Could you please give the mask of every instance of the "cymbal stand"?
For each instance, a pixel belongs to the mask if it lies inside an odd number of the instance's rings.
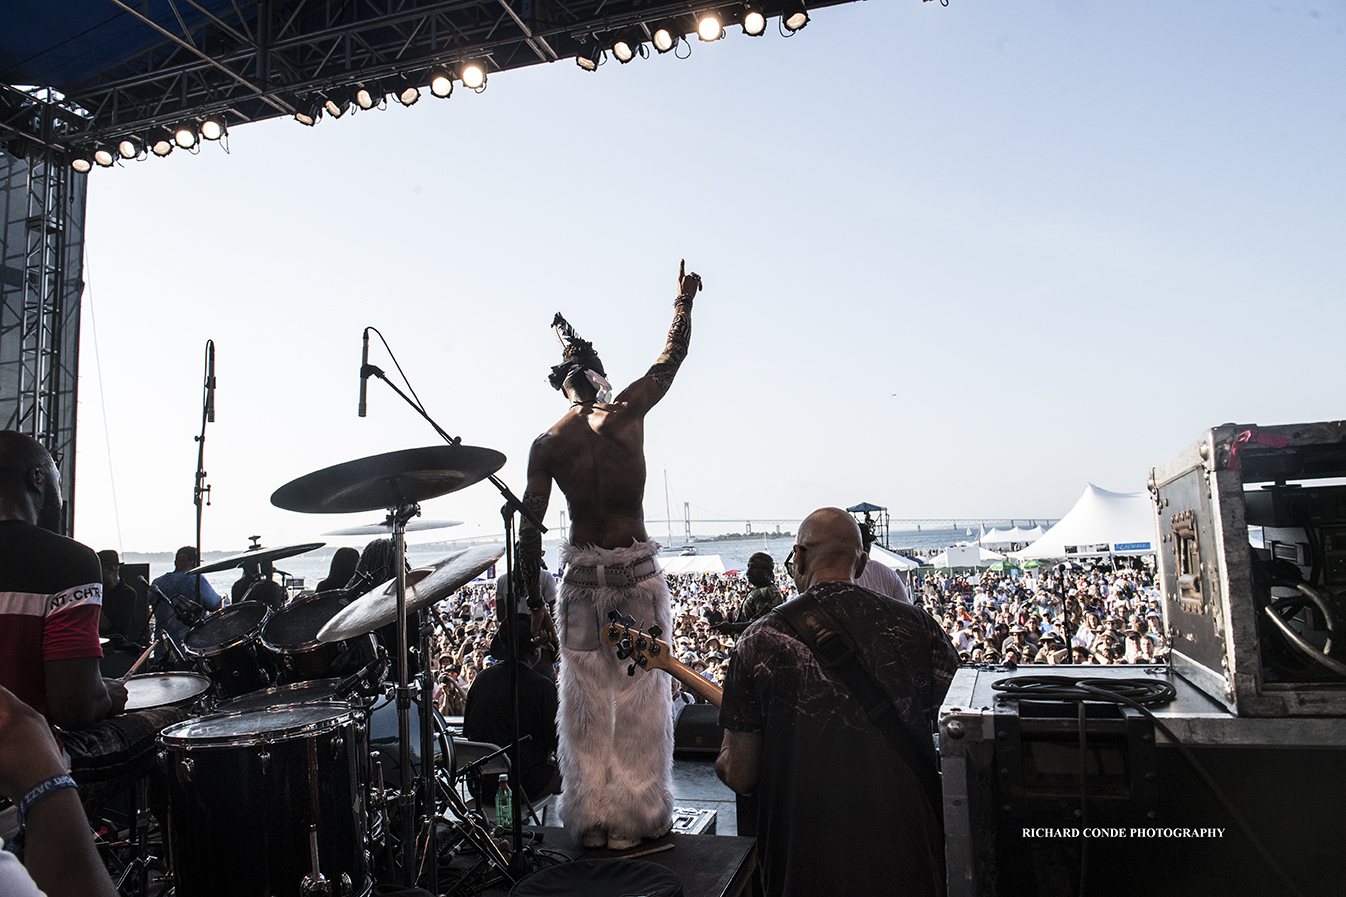
[[[406,522],[419,514],[419,506],[413,502],[389,510],[393,523],[392,537],[395,549],[396,593],[397,617],[396,622],[398,683],[396,689],[399,739],[399,795],[402,841],[402,855],[404,882],[408,887],[416,887],[416,864],[417,824],[415,818],[416,791],[412,779],[410,716],[412,696],[409,673],[409,646],[407,635],[405,528]],[[432,764],[423,762],[423,771]]]
[[[405,671],[407,657],[406,632],[404,549],[405,524],[415,513],[403,516],[399,509],[394,520],[394,540],[397,547],[398,578],[397,587],[399,654],[402,664],[398,700],[402,769],[404,791],[409,773],[409,718],[403,707],[403,690],[408,691],[405,701],[410,702]],[[523,854],[521,820],[518,795],[522,793],[519,780],[518,730],[517,644],[512,638],[509,647],[511,666],[511,690],[514,718],[514,744],[509,775],[511,790],[516,795],[513,825],[513,852],[511,871],[521,875],[527,862]],[[513,515],[516,511],[543,534],[548,530],[533,511],[524,505],[498,476],[491,474],[487,478],[506,500],[501,512],[505,522],[506,556],[506,574],[510,580],[508,605],[512,610],[517,609],[517,598],[513,595],[512,580]],[[366,362],[361,369],[361,377],[375,377],[383,382],[424,419],[447,444],[454,446],[461,445],[461,437],[451,436],[430,416],[417,397],[409,396],[388,378],[383,370]],[[410,824],[410,809],[404,806],[404,820]],[[423,767],[433,766],[428,756]]]

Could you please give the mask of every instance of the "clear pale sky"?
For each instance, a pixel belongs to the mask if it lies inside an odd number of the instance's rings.
[[[429,410],[449,432],[508,455],[502,477],[521,494],[529,443],[567,408],[544,378],[560,354],[548,324],[558,309],[598,348],[619,390],[655,361],[669,326],[679,257],[704,276],[689,360],[647,425],[648,517],[663,519],[665,469],[674,506],[740,530],[746,520],[797,519],[820,505],[878,502],[896,517],[1060,517],[1089,482],[1114,491],[1142,490],[1148,471],[1219,422],[1278,423],[1343,418],[1341,335],[1346,329],[1346,2],[930,2],[875,0],[823,10],[795,37],[729,35],[721,42],[583,73],[571,60],[493,75],[486,90],[327,120],[310,129],[287,119],[233,128],[228,144],[92,172],[89,186],[75,536],[99,549],[164,550],[193,541],[192,491],[206,339],[217,343],[218,420],[207,429],[206,466],[214,493],[203,524],[206,549],[242,550],[255,532],[269,545],[316,539],[323,530],[381,519],[381,514],[312,517],[272,508],[268,496],[288,480],[334,463],[438,440],[383,384],[371,382],[368,418],[356,418],[361,328],[371,324],[384,333]],[[424,516],[468,521],[433,538],[499,531],[498,495],[486,483],[424,503]],[[563,501],[556,491],[546,521],[554,526]],[[370,361],[394,368],[380,347]]]

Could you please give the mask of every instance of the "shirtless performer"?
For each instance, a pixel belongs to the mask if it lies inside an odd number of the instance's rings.
[[[558,602],[557,627],[540,595],[541,534],[525,521],[520,528],[518,564],[535,637],[555,643],[561,646],[558,758],[565,785],[559,810],[569,834],[584,846],[624,850],[647,838],[663,836],[671,826],[672,717],[668,682],[657,675],[627,676],[626,665],[598,637],[611,609],[632,616],[642,629],[656,623],[667,633],[672,632],[669,591],[656,559],[659,547],[646,533],[642,512],[646,470],[643,448],[645,414],[665,395],[688,351],[693,299],[701,284],[698,274],[685,274],[685,264],[680,265],[675,313],[664,350],[651,369],[614,399],[601,362],[590,343],[579,338],[559,314],[553,322],[565,345],[563,362],[552,369],[550,383],[572,403],[568,413],[531,445],[524,503],[540,520],[546,510],[554,479],[567,499],[572,526],[560,557],[566,567]]]

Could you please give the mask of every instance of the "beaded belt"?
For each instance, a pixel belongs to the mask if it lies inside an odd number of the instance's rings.
[[[627,564],[613,565],[582,566],[574,565],[567,567],[562,581],[580,585],[602,587],[621,587],[630,586],[651,578],[659,574],[661,570],[655,558],[651,557]]]

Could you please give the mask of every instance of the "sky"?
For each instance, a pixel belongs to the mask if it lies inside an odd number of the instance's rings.
[[[335,463],[438,442],[437,435],[384,384],[370,381],[367,418],[356,417],[362,328],[381,331],[429,412],[448,433],[508,456],[499,476],[521,495],[529,444],[567,410],[544,378],[560,352],[549,325],[558,310],[598,349],[619,391],[656,360],[670,324],[679,258],[702,275],[690,354],[670,392],[647,418],[647,517],[664,532],[665,486],[676,519],[689,504],[697,535],[799,519],[818,506],[876,502],[897,518],[1060,518],[1090,482],[1112,491],[1142,491],[1149,471],[1223,421],[1269,424],[1346,418],[1340,339],[1346,321],[1346,2],[930,2],[875,0],[819,10],[802,32],[692,43],[688,59],[657,55],[584,73],[569,60],[491,75],[486,89],[302,126],[287,118],[232,128],[227,144],[96,170],[89,177],[74,536],[94,547],[153,552],[192,542],[205,341],[216,343],[217,421],[206,428],[205,465],[212,491],[201,540],[208,551],[296,543],[383,515],[304,515],[271,507],[270,493],[290,480]],[[465,520],[456,537],[500,532],[499,494],[485,482],[423,503],[425,518]],[[391,372],[392,360],[375,338],[370,361]],[[563,501],[556,491],[545,522],[555,527]]]

